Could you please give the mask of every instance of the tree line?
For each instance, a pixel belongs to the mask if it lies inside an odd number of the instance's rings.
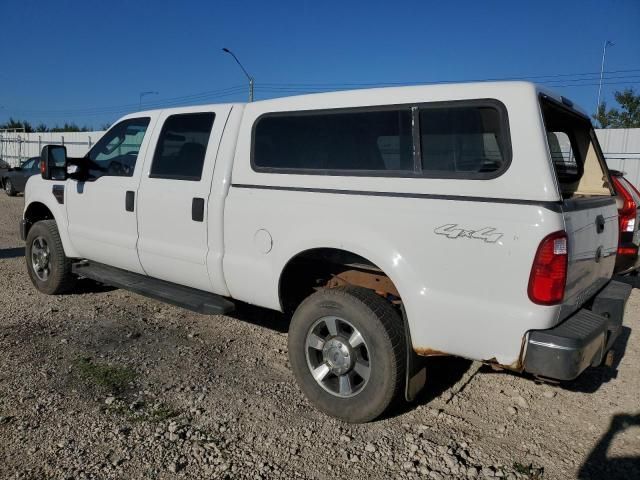
[[[0,124],[0,130],[5,129],[24,129],[24,133],[45,132],[81,132],[94,131],[93,126],[86,125],[80,126],[73,122],[66,122],[62,125],[56,124],[55,126],[51,127],[44,123],[40,123],[34,126],[30,122],[23,120],[17,120],[13,118],[9,118],[7,122]],[[107,130],[110,126],[110,124],[105,124],[101,126],[100,130]]]
[[[596,113],[593,117],[598,123],[601,128],[640,128],[640,96],[634,92],[633,87],[622,91],[618,91],[614,92],[614,97],[620,108],[607,108],[606,102],[601,102]]]

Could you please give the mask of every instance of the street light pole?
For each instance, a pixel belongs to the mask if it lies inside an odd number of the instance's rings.
[[[599,84],[597,101],[596,114],[597,116],[599,109],[600,105],[601,93],[602,86],[605,61],[606,51],[607,47],[616,45],[612,41],[606,40],[603,47],[602,59],[601,64],[601,68]]]
[[[254,78],[250,75],[248,73],[236,56],[232,51],[227,48],[222,48],[222,51],[231,55],[242,70],[249,81],[249,102],[253,102],[254,98]]]
[[[142,100],[144,96],[151,95],[157,95],[160,93],[156,91],[146,91],[144,92],[140,92],[139,95],[139,110],[141,110],[142,104]]]

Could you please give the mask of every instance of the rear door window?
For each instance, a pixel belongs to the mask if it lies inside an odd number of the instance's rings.
[[[180,180],[197,181],[201,179],[206,152],[215,118],[215,114],[211,112],[199,113],[179,114],[168,117],[164,124],[159,137],[151,168],[150,177]]]

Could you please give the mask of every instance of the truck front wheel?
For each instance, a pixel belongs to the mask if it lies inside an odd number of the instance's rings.
[[[301,388],[309,400],[320,410],[329,415],[347,422],[356,423],[371,421],[379,416],[398,398],[403,387],[406,353],[403,322],[391,304],[371,290],[358,287],[341,287],[321,290],[311,295],[301,303],[295,312],[289,330],[289,356],[292,369]]]
[[[55,220],[43,220],[34,224],[29,231],[26,240],[25,258],[29,275],[33,284],[40,292],[51,295],[64,293],[72,289],[75,284],[75,277],[71,271],[71,260],[66,257],[56,224]]]

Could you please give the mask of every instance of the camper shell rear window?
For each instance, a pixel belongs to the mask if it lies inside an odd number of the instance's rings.
[[[612,195],[607,168],[590,120],[580,113],[542,94],[540,101],[550,156],[561,193],[564,198],[571,198],[575,196]]]

